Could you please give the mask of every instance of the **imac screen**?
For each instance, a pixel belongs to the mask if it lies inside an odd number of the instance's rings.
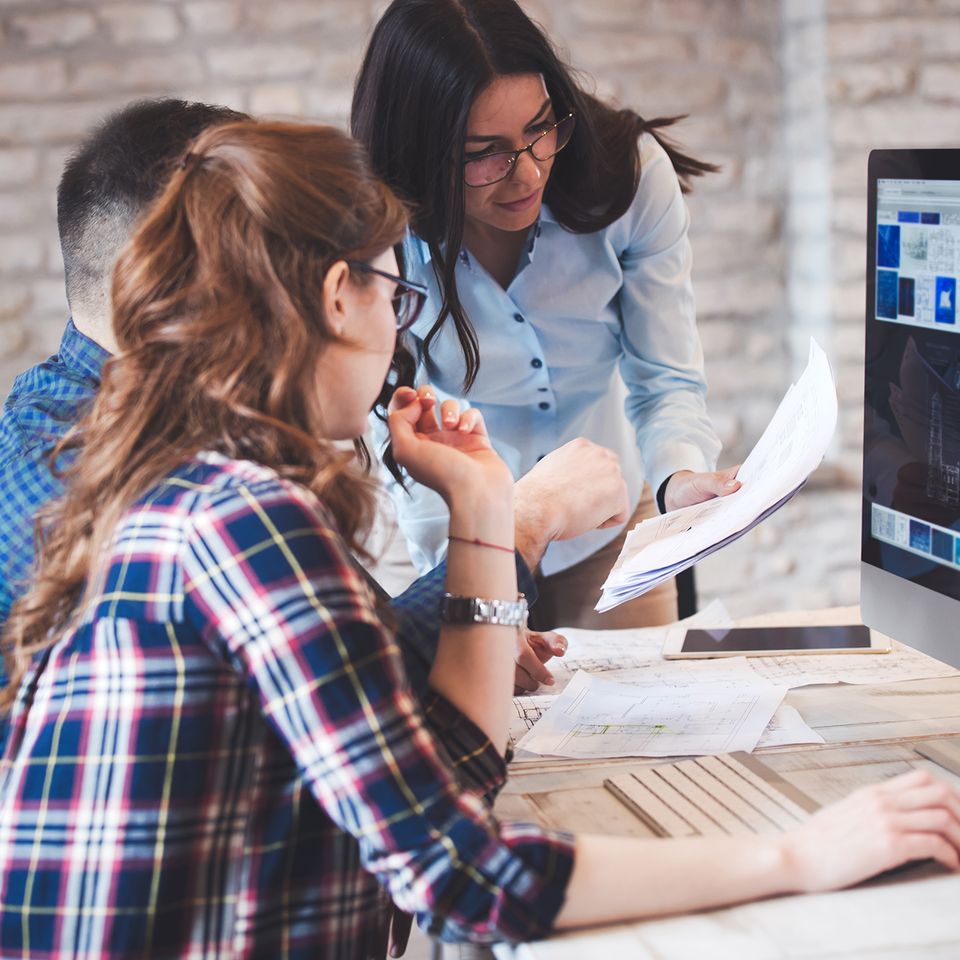
[[[957,298],[960,275],[960,170],[956,179],[877,178],[869,215],[865,377],[863,561],[954,599],[960,599],[960,319]]]

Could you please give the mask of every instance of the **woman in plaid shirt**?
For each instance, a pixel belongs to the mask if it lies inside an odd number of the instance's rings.
[[[480,941],[537,937],[559,927],[703,907],[780,892],[841,886],[910,859],[929,856],[956,868],[960,838],[957,794],[922,774],[859,793],[786,836],[672,841],[570,836],[495,821],[488,803],[503,782],[513,664],[516,583],[510,473],[491,449],[479,416],[446,403],[437,422],[429,389],[396,391],[389,420],[396,457],[417,481],[439,490],[451,508],[448,593],[503,602],[499,622],[464,622],[452,601],[423,703],[412,696],[393,635],[353,560],[374,505],[372,483],[334,442],[359,436],[386,376],[398,330],[414,320],[423,292],[400,278],[393,250],[407,223],[401,204],[371,174],[356,144],[331,128],[244,122],[213,128],[198,139],[116,266],[113,323],[121,353],[108,363],[96,405],[66,444],[80,447],[64,499],[44,515],[39,565],[32,591],[15,607],[5,638],[12,728],[0,773],[0,955],[28,957],[366,957],[383,953],[385,932],[382,890],[446,938]]]

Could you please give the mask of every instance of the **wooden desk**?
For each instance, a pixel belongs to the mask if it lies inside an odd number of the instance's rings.
[[[828,894],[782,897],[718,910],[559,935],[543,942],[495,949],[498,960],[582,960],[586,958],[645,960],[789,960],[919,960],[960,960],[960,875],[949,875],[935,866],[920,865],[852,889]],[[851,763],[862,764],[865,779],[884,779],[917,763],[910,741],[960,734],[960,673],[949,677],[874,686],[822,686],[793,689],[786,698],[827,741],[822,745],[779,747],[757,751],[789,779],[802,779],[804,791],[827,803],[837,790],[831,770]],[[645,825],[603,787],[603,780],[613,773],[645,762],[635,758],[613,761],[538,760],[515,764],[497,807],[499,817],[528,820],[577,832],[651,836]]]

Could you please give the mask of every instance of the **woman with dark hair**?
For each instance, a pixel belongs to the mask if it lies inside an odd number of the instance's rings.
[[[335,442],[358,437],[389,368],[398,331],[416,319],[423,291],[399,275],[393,248],[407,226],[396,196],[372,176],[356,143],[331,128],[245,122],[201,134],[118,262],[114,278],[114,329],[119,347],[88,416],[60,445],[77,448],[64,497],[40,517],[39,564],[32,588],[15,606],[4,637],[11,729],[0,772],[0,955],[28,958],[383,957],[386,912],[381,887],[404,909],[424,913],[432,931],[456,940],[536,938],[558,927],[691,909],[784,891],[834,887],[922,856],[956,867],[960,833],[957,793],[923,773],[899,779],[825,811],[787,835],[675,841],[578,837],[494,820],[488,798],[503,784],[515,637],[526,604],[516,596],[510,472],[491,448],[478,412],[447,406],[440,426],[424,394],[401,387],[390,402],[389,425],[397,460],[417,481],[437,490],[451,509],[451,541],[440,639],[423,701],[413,696],[391,628],[352,557],[372,510],[372,482]]]
[[[688,216],[681,194],[693,178],[714,168],[681,152],[661,134],[673,119],[644,120],[631,110],[617,110],[585,92],[542,32],[513,0],[394,0],[376,26],[355,85],[351,130],[367,146],[375,169],[414,210],[405,256],[411,275],[430,288],[429,308],[410,332],[421,376],[448,396],[465,398],[483,412],[495,447],[518,477],[554,448],[581,434],[616,452],[621,458],[637,519],[654,513],[653,490],[663,511],[736,491],[735,468],[714,472],[720,446],[706,413],[702,353],[696,329],[687,234]],[[590,610],[619,550],[626,528],[619,526],[550,547],[542,562],[537,626],[631,626],[676,618],[673,582],[599,618]],[[435,496],[415,487],[411,497],[395,489],[399,519],[418,567],[429,568],[444,546],[445,512]]]

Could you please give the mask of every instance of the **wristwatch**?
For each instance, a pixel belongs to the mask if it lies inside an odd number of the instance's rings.
[[[440,606],[440,622],[451,624],[486,624],[525,627],[527,622],[528,604],[523,594],[519,594],[517,600],[511,601],[460,596],[445,593]]]

